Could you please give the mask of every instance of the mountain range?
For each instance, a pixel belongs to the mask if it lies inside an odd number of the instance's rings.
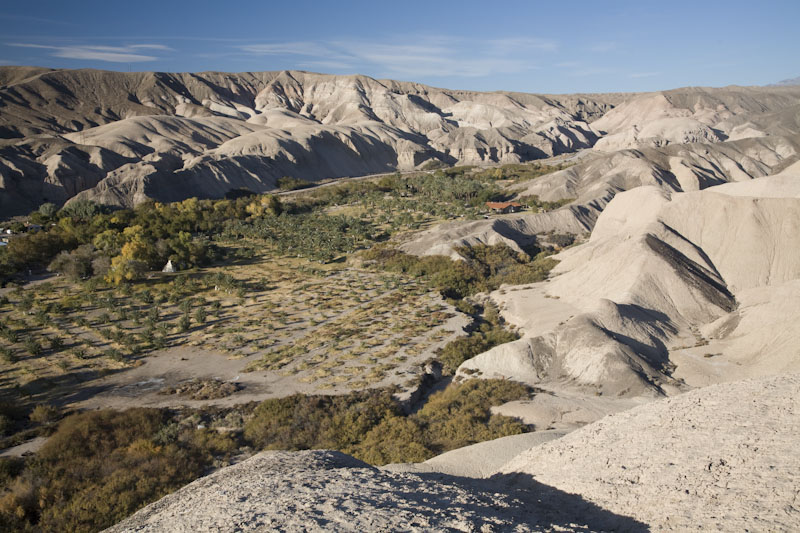
[[[45,201],[60,205],[76,197],[110,205],[131,206],[146,200],[173,201],[192,196],[215,198],[242,187],[258,193],[275,189],[277,179],[287,175],[309,181],[422,168],[427,164],[483,164],[523,162],[588,149],[610,153],[623,149],[663,149],[672,144],[760,139],[767,147],[749,149],[732,144],[732,151],[744,152],[730,164],[742,164],[745,172],[766,173],[767,152],[778,152],[778,159],[793,148],[800,115],[800,87],[702,89],[692,88],[644,94],[540,95],[501,92],[485,93],[440,89],[415,83],[373,79],[365,76],[334,76],[295,71],[244,73],[129,73],[89,70],[58,70],[30,67],[0,67],[0,210],[7,215],[27,213]],[[649,154],[620,155],[649,164]],[[774,145],[776,138],[785,138],[789,148]]]

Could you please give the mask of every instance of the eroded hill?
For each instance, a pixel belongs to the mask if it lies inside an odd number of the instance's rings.
[[[76,196],[111,205],[131,206],[148,199],[175,201],[192,196],[217,198],[238,187],[261,193],[275,188],[276,179],[287,176],[310,180],[414,169],[429,164],[515,163],[596,147],[603,150],[796,134],[800,89],[793,87],[704,89],[683,89],[652,94],[546,95],[495,92],[487,93],[439,89],[414,83],[372,79],[364,76],[334,76],[292,71],[249,73],[127,73],[87,70],[56,70],[27,67],[2,67],[0,77],[0,210],[9,215],[26,213],[45,201],[61,204]],[[781,159],[792,154],[778,150]]]

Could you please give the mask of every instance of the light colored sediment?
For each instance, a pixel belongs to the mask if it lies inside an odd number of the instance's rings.
[[[79,194],[80,198],[129,207],[150,198],[168,202],[192,196],[219,197],[235,187],[260,192],[275,189],[275,180],[285,175],[311,180],[414,169],[431,160],[451,164],[513,163],[591,147],[598,137],[588,123],[625,97],[618,95],[567,95],[551,97],[514,93],[485,93],[455,91],[362,76],[336,76],[291,71],[250,73],[134,73],[1,67],[0,72],[0,101],[5,107],[0,119],[0,130],[8,140],[0,146],[0,208],[13,214],[27,212],[45,200],[61,203]]]
[[[248,73],[142,73],[2,67],[0,71],[0,132],[6,140],[0,144],[0,209],[13,214],[28,212],[44,201],[62,203],[74,197],[129,207],[148,199],[173,202],[190,196],[219,197],[235,187],[261,192],[274,189],[276,179],[286,175],[312,180],[419,168],[429,161],[457,164],[517,163],[595,147],[599,150],[674,148],[689,143],[780,138],[797,134],[800,90],[796,87],[700,89],[690,88],[646,94],[546,95],[460,91],[361,76],[335,76],[291,71]],[[684,171],[679,157],[674,166],[691,180],[715,170],[709,163]],[[646,183],[650,155],[644,152],[623,156],[644,159],[640,175],[626,178]],[[567,194],[570,185],[542,192],[547,196]],[[752,176],[746,162],[740,168]],[[601,190],[592,199],[607,196]]]
[[[647,524],[654,531],[687,531],[708,530],[731,531],[793,531],[800,528],[800,508],[797,503],[800,474],[800,458],[795,445],[800,425],[800,375],[790,375],[716,385],[690,392],[608,417],[559,439],[522,453],[500,469],[499,473],[532,475],[536,481],[579,495],[609,511],[625,514]]]
[[[421,463],[401,463],[385,465],[380,469],[395,472],[402,472],[423,473],[436,472],[456,476],[479,478],[487,477],[520,453],[541,444],[564,436],[569,431],[553,429],[508,436],[456,449],[439,455]]]
[[[541,487],[531,490],[513,488],[502,482],[478,481],[439,474],[418,474],[382,471],[338,452],[312,451],[308,452],[264,452],[246,461],[198,480],[142,510],[112,528],[108,532],[187,531],[409,531],[580,531],[588,529],[587,524],[617,525],[632,523],[628,519],[611,515],[586,505],[577,498]],[[567,517],[558,508],[566,502],[574,502],[574,510],[587,516]]]
[[[670,392],[681,388],[684,381],[693,385],[765,375],[798,368],[797,329],[791,326],[800,318],[797,294],[800,275],[800,198],[796,184],[800,179],[792,167],[780,175],[688,193],[670,194],[656,187],[641,187],[618,195],[602,213],[588,243],[562,253],[551,280],[533,286],[495,291],[491,296],[507,320],[524,332],[523,338],[480,355],[463,364],[460,373],[480,372],[483,377],[503,376],[532,383],[558,382],[591,388],[600,393],[625,396]]]

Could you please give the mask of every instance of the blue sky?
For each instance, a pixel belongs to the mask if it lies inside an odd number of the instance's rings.
[[[691,86],[761,85],[800,75],[800,1],[734,1],[540,2],[346,1],[216,2],[192,1],[7,1],[0,2],[0,65],[33,65],[60,68],[91,68],[115,70],[199,71],[218,70],[231,72],[294,69],[341,74],[359,73],[374,77],[414,81],[451,89],[520,91],[542,93],[641,91]]]

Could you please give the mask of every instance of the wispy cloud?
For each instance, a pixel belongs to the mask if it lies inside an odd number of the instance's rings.
[[[395,77],[437,76],[478,77],[519,72],[536,68],[536,60],[557,49],[557,43],[549,40],[525,37],[479,40],[437,36],[406,39],[402,42],[381,42],[346,40],[324,41],[305,41],[278,43],[252,43],[235,47],[242,52],[252,55],[277,56],[298,56],[307,59],[300,64],[304,67],[354,71],[371,71],[380,76]]]
[[[618,44],[614,42],[597,42],[587,48],[591,52],[600,53],[604,53],[609,52],[615,50],[618,46]]]
[[[318,43],[312,42],[289,42],[285,43],[257,44],[250,44],[238,47],[243,51],[255,55],[295,55],[325,57],[329,55],[331,51]]]
[[[628,78],[642,78],[655,77],[660,75],[662,73],[658,72],[641,72],[639,73],[633,73],[629,74]]]
[[[8,43],[9,46],[50,50],[50,55],[54,57],[73,59],[124,63],[153,61],[160,58],[153,55],[145,55],[141,52],[166,51],[173,50],[165,45],[147,43],[122,46],[87,46],[75,45],[57,46],[26,43]]]
[[[558,43],[552,40],[527,37],[513,37],[511,38],[496,39],[486,41],[486,44],[496,52],[503,53],[538,51],[543,51],[552,52],[558,50]]]

